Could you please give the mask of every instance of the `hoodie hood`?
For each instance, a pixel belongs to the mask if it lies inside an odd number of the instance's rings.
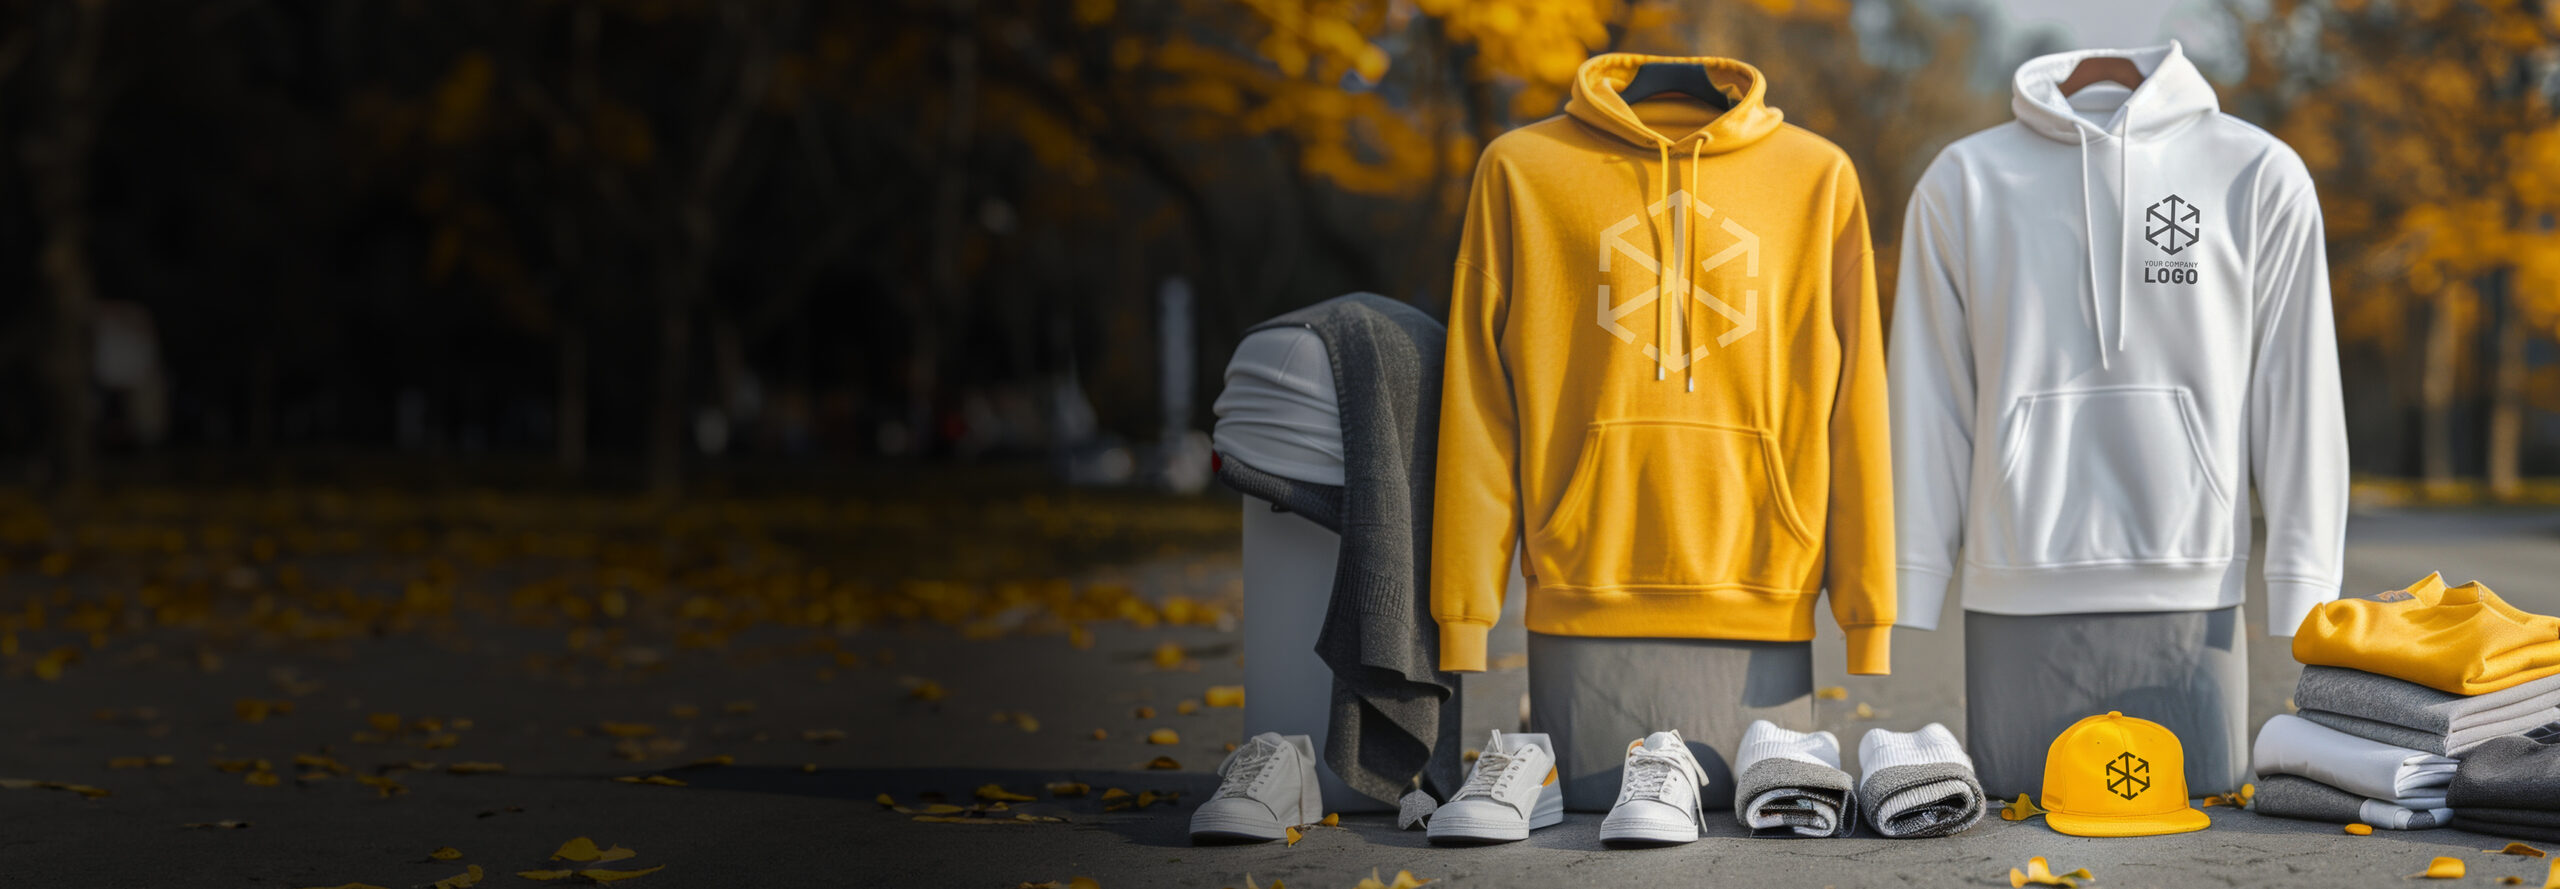
[[[2213,89],[2187,57],[2177,40],[2161,46],[2127,49],[2087,49],[2041,56],[2022,64],[2013,78],[2012,112],[2025,127],[2050,139],[2068,143],[2097,138],[2125,138],[2138,141],[2170,135],[2200,115],[2220,110]],[[2145,81],[2128,93],[2102,84],[2082,91],[2108,90],[2098,94],[2113,110],[2113,115],[2093,123],[2084,112],[2107,110],[2062,94],[2060,85],[2083,60],[2095,57],[2121,57],[2130,60],[2142,73]]]
[[[2112,368],[2112,354],[2125,348],[2124,284],[2129,236],[2120,222],[2114,232],[2099,232],[2098,198],[2090,193],[2093,173],[2092,147],[2115,153],[2112,204],[2121,211],[2133,191],[2132,158],[2145,144],[2173,137],[2200,117],[2219,111],[2215,92],[2184,54],[2180,42],[2145,48],[2080,50],[2037,57],[2020,66],[2013,80],[2012,110],[2021,124],[2038,135],[2078,147],[2089,318],[2102,369]],[[2087,86],[2074,95],[2064,96],[2060,85],[2082,61],[2095,57],[2120,57],[2130,60],[2143,75],[2142,83],[2129,89],[2109,81]],[[2101,241],[2114,243],[2115,268],[2101,272]],[[2119,220],[2123,213],[2113,211],[2102,218]],[[2101,293],[2107,281],[2113,281],[2112,293]]]
[[[1577,71],[1565,113],[1624,142],[1646,149],[1677,147],[1697,138],[1695,154],[1714,155],[1740,149],[1760,140],[1781,125],[1783,112],[1765,104],[1765,79],[1755,67],[1736,60],[1712,57],[1674,57],[1610,52],[1589,58]],[[1692,132],[1661,133],[1646,125],[1619,93],[1642,65],[1664,63],[1701,65],[1734,106]]]

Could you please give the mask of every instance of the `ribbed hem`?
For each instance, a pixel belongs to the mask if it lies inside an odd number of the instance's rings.
[[[1855,675],[1888,675],[1890,671],[1891,624],[1845,626],[1848,673]]]
[[[1805,641],[1815,637],[1814,610],[1819,597],[1812,591],[1772,590],[1737,586],[1587,589],[1542,585],[1530,589],[1525,622],[1529,630],[1546,634],[1591,637],[1705,638],[1753,641]]]
[[[1967,564],[1963,578],[1963,607],[1969,611],[2009,615],[2040,615],[2082,613],[2117,613],[2208,610],[2239,605],[2244,599],[2245,559],[2197,564],[2110,564],[2087,566],[2010,568]]]
[[[1444,621],[1440,621],[1440,662],[1442,670],[1460,672],[1480,672],[1486,669],[1488,640],[1491,624],[1466,621]]]
[[[1933,570],[1904,566],[1897,569],[1897,625],[1931,632],[1938,628],[1947,591],[1952,582],[1952,575]]]
[[[2335,600],[2339,591],[2336,584],[2296,580],[2271,580],[2267,580],[2267,632],[2271,637],[2284,638],[2294,636],[2310,613],[2324,603]]]

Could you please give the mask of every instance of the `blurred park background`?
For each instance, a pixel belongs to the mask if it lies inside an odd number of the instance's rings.
[[[2560,0],[2191,0],[2162,4],[1992,0],[24,0],[0,5],[0,405],[0,691],[0,882],[52,885],[418,885],[472,865],[514,871],[586,833],[691,886],[751,863],[759,885],[949,885],[953,867],[988,885],[1032,884],[1105,847],[1130,869],[1159,859],[1241,723],[1219,690],[1238,679],[1238,501],[1208,486],[1205,432],[1227,354],[1249,323],[1353,289],[1443,310],[1465,183],[1486,140],[1557,110],[1576,64],[1602,50],[1739,57],[1762,69],[1786,118],[1840,144],[1858,165],[1887,273],[1911,182],[1947,141],[2008,119],[2009,73],[2045,51],[2183,40],[2233,113],[2276,132],[2310,162],[2326,212],[2359,502],[2358,588],[2402,585],[2444,556],[2502,589],[2548,576],[2560,441]],[[1954,695],[1846,681],[1834,722]],[[956,820],[1036,833],[1040,859],[994,856]],[[1327,881],[1387,861],[1357,850],[1294,864]],[[841,869],[848,811],[864,813],[851,842],[910,849]],[[2376,510],[2464,505],[2377,523]]]
[[[1246,324],[1335,294],[1365,288],[1441,310],[1465,182],[1487,139],[1555,111],[1576,63],[1606,49],[1734,56],[1762,67],[1787,118],[1842,145],[1859,166],[1888,272],[1910,183],[1946,141],[2007,119],[2007,76],[2021,59],[2057,49],[2185,39],[2232,111],[2291,142],[2316,172],[2327,217],[2357,472],[2459,499],[2527,498],[2560,461],[2560,4],[2542,0],[2238,0],[2134,6],[1958,0],[1067,0],[328,2],[324,0],[32,0],[0,7],[0,107],[11,162],[0,167],[0,394],[0,445],[28,484],[70,490],[114,482],[288,477],[381,462],[674,493],[694,479],[880,466],[1012,464],[1053,480],[1198,485],[1206,464],[1182,435],[1205,428],[1226,353]]]

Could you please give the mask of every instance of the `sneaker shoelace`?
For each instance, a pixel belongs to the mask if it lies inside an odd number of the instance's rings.
[[[1514,772],[1522,760],[1516,756],[1491,750],[1481,752],[1467,780],[1457,793],[1451,797],[1451,801],[1476,796],[1492,797],[1507,777]]]
[[[1625,766],[1623,800],[1646,799],[1658,799],[1672,777],[1682,771],[1676,757],[1668,753],[1657,753],[1639,750],[1631,753]]]
[[[1272,766],[1280,757],[1280,747],[1266,741],[1259,740],[1240,748],[1223,761],[1218,770],[1223,780],[1216,795],[1221,798],[1248,795],[1262,783],[1265,778],[1276,773]]]

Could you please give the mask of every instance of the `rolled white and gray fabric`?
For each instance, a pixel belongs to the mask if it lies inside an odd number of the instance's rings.
[[[2430,753],[2457,757],[2493,738],[2520,734],[2560,720],[2560,675],[2477,695],[2456,695],[2391,677],[2346,668],[2312,665],[2304,668],[2293,698],[2303,717],[2346,732]]]
[[[2359,737],[2289,714],[2273,716],[2261,729],[2253,749],[2254,769],[2262,776],[2295,774],[2359,796],[2379,800],[2414,810],[2442,808],[2459,762],[2451,758]]]
[[[1867,825],[1887,838],[1918,838],[1948,836],[1967,830],[1982,820],[1987,808],[1985,794],[1974,771],[1972,760],[1948,729],[1933,722],[1915,732],[1902,733],[1873,728],[1863,736],[1859,749],[1862,772],[1856,795]]]
[[[2299,775],[2280,774],[2265,777],[2258,785],[2251,802],[2252,810],[2263,815],[2343,824],[2362,823],[2391,830],[2422,830],[2446,826],[2453,819],[2453,810],[2446,808],[2414,809],[2356,795]]]
[[[1750,724],[1734,758],[1736,818],[1759,837],[1843,837],[1853,832],[1856,820],[1855,782],[1840,766],[1839,740],[1828,731],[1795,732],[1761,719]]]

